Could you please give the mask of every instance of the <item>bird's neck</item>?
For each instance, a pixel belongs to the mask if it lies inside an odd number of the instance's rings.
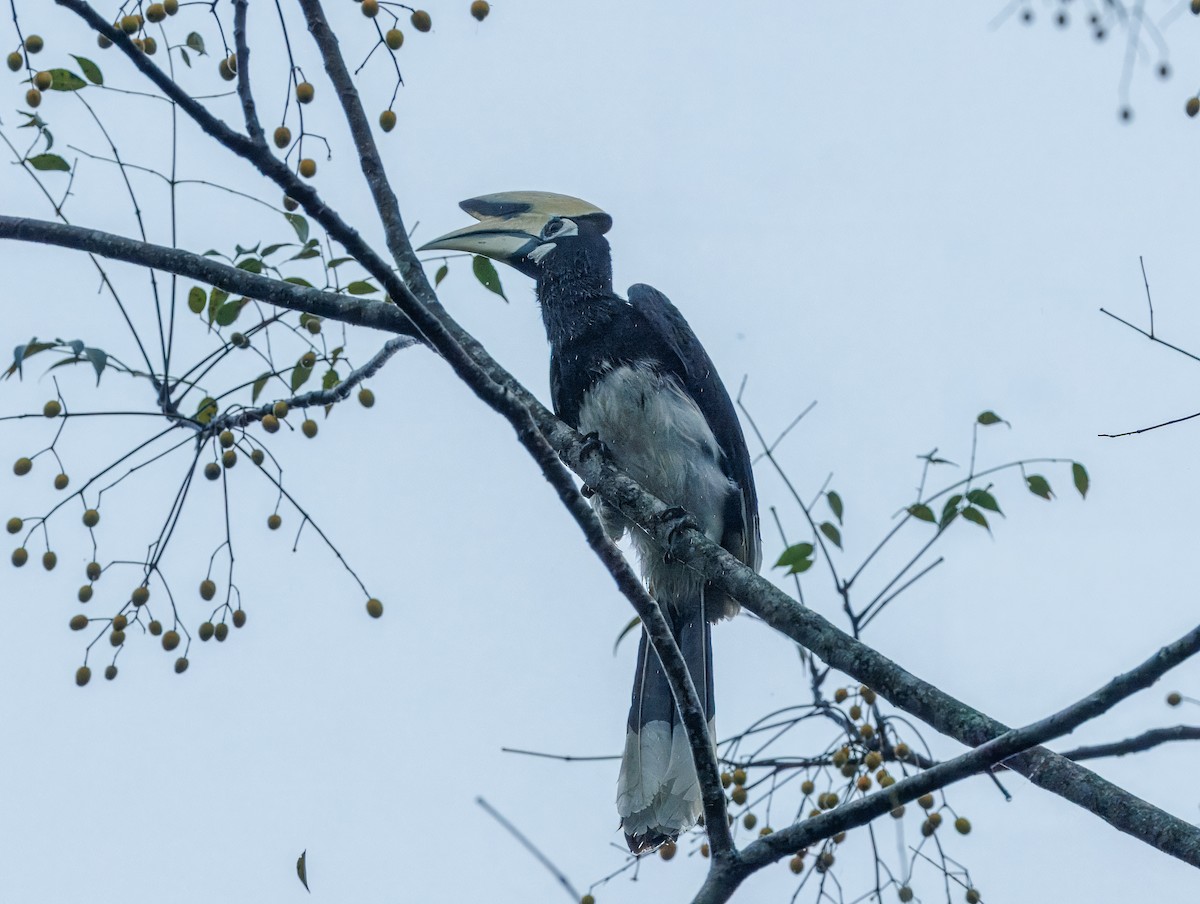
[[[620,302],[613,293],[611,259],[607,242],[601,235],[590,240],[566,243],[547,256],[538,272],[537,295],[548,337],[552,344],[557,345],[576,339],[595,328],[601,327],[611,319],[614,309]]]

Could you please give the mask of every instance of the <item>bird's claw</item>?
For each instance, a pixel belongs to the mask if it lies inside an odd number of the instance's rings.
[[[670,506],[657,517],[661,524],[670,525],[667,537],[668,544],[672,544],[680,532],[687,530],[700,530],[700,526],[689,512],[681,506]],[[664,553],[663,562],[669,564],[673,563],[678,560],[668,551]]]
[[[585,499],[589,499],[594,496],[596,491],[587,484],[582,484],[580,488],[580,493]]]
[[[581,452],[581,456],[599,455],[607,457],[609,454],[607,447],[600,438],[597,432],[593,431],[583,435]]]

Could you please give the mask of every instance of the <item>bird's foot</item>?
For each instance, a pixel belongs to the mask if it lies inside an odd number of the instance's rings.
[[[582,484],[580,488],[580,493],[585,499],[589,499],[594,496],[596,491],[586,484]]]
[[[667,539],[669,544],[673,543],[680,532],[687,530],[700,530],[700,526],[689,512],[681,506],[670,506],[658,516],[658,520],[664,525],[669,525]],[[663,556],[664,563],[671,564],[678,561],[668,550]]]
[[[599,455],[603,457],[608,458],[610,454],[608,448],[600,438],[598,432],[592,431],[582,436],[581,458],[593,455]]]

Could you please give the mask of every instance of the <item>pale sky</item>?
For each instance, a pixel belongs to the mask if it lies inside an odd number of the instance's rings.
[[[865,639],[924,679],[1010,725],[1034,720],[1076,700],[1196,624],[1196,421],[1130,439],[1097,438],[1197,411],[1200,365],[1152,344],[1099,313],[1100,306],[1145,325],[1144,254],[1161,337],[1200,350],[1194,283],[1197,123],[1182,111],[1199,78],[1195,19],[1185,11],[1165,30],[1174,77],[1159,82],[1154,44],[1135,63],[1132,126],[1117,121],[1124,32],[1096,44],[1076,3],[1065,31],[1038,5],[1035,24],[988,25],[1000,6],[772,5],[499,3],[477,24],[463,1],[432,6],[432,33],[405,32],[397,129],[380,142],[409,226],[421,242],[467,222],[456,202],[486,192],[534,188],[581,196],[610,212],[616,286],[650,282],[683,310],[732,390],[747,376],[746,405],[772,436],[814,399],[819,404],[779,449],[780,462],[805,495],[815,494],[828,475],[846,503],[844,566],[857,564],[912,499],[922,452],[967,461],[973,417],[990,407],[1012,422],[981,434],[980,465],[1047,455],[1085,462],[1093,490],[1081,503],[1065,466],[1040,467],[1060,497],[1048,504],[1026,492],[1016,471],[997,478],[993,536],[964,523],[938,544],[947,560],[872,625]],[[611,647],[631,612],[509,430],[425,350],[401,352],[371,384],[378,404],[337,409],[313,442],[287,432],[270,440],[287,484],[388,609],[378,623],[365,616],[361,592],[310,530],[290,553],[298,515],[284,507],[284,530],[266,530],[275,495],[247,461],[229,474],[237,576],[249,623],[224,644],[194,642],[185,676],[151,637],[132,637],[115,683],[101,680],[108,641],[96,645],[91,686],[71,680],[91,633],[67,630],[90,550],[74,504],[50,524],[59,566],[49,575],[37,563],[0,570],[9,641],[1,658],[0,901],[281,902],[306,900],[293,863],[306,848],[313,901],[565,901],[557,882],[473,802],[481,794],[518,826],[583,890],[626,862],[614,807],[616,762],[573,764],[502,754],[502,746],[578,755],[616,754],[623,739],[635,644]],[[975,831],[942,839],[989,901],[1182,899],[1200,886],[1195,872],[1012,775],[1008,803],[985,778],[958,784],[946,795]],[[79,337],[133,362],[132,344],[84,256],[3,243],[5,349],[35,336]],[[791,645],[745,616],[714,630],[719,736],[809,695]],[[502,270],[509,306],[477,285],[461,260],[441,289],[442,302],[526,385],[546,400],[547,349],[529,280]],[[76,172],[72,222],[137,235],[117,172],[68,148],[108,152],[76,99],[54,94],[39,109]],[[313,46],[287,2],[296,55],[318,90],[305,121],[333,144],[314,184],[381,249],[382,241]],[[180,452],[105,495],[101,558],[140,559],[156,534],[190,458]],[[198,252],[293,238],[280,216],[210,189],[183,187],[178,245]],[[210,612],[194,591],[224,533],[219,485],[196,480],[164,566],[191,630]],[[1196,746],[1179,745],[1092,766],[1135,793],[1194,822]],[[148,83],[53,4],[18,2],[22,30],[47,39],[37,65],[74,67],[70,52],[94,58],[110,86],[147,91]],[[1190,664],[1056,747],[1120,738],[1197,718],[1195,708],[1167,709],[1168,689],[1200,696],[1200,665]],[[87,88],[128,162],[165,169],[170,127],[165,105]],[[69,421],[59,448],[75,485],[150,434],[156,422],[132,417]],[[596,889],[597,902],[688,901],[704,874],[691,840],[670,864],[656,858]],[[149,409],[145,386],[85,368],[54,371],[72,411]],[[278,200],[246,167],[184,125],[179,172]],[[251,8],[260,114],[274,127],[286,88],[272,5]],[[26,479],[0,473],[0,517],[37,515],[58,499],[46,456]],[[767,564],[783,549],[769,506],[797,541],[804,520],[766,461],[757,466]],[[0,388],[0,413],[37,412],[54,391],[42,358]],[[843,843],[835,872],[849,901],[873,887],[866,828]],[[45,447],[57,426],[39,418],[0,424],[0,463]],[[49,205],[15,166],[0,175],[0,211],[50,219]],[[741,901],[790,901],[797,880],[781,863],[746,882]],[[880,853],[896,870],[919,833],[917,817],[876,824]],[[105,573],[86,612],[109,616],[140,575],[131,565]],[[152,240],[170,243],[161,180],[134,176]],[[110,265],[140,328],[154,324],[146,280],[131,266]],[[354,5],[329,3],[354,66],[373,38]],[[3,71],[0,125],[23,148],[20,76]],[[804,584],[809,605],[844,626],[826,571],[815,568]],[[914,527],[863,581],[879,588],[925,535]],[[367,108],[377,114],[392,92],[382,57],[362,73]],[[208,56],[182,80],[197,95],[226,90]],[[911,880],[920,901],[944,900],[942,876],[927,864]],[[831,732],[810,722],[786,749],[797,755],[824,749]],[[213,346],[183,305],[181,347],[198,356]],[[171,25],[178,39],[194,26],[216,47],[213,23],[188,6]],[[346,345],[364,361],[383,337],[355,330]],[[928,728],[920,733],[940,758],[963,749]],[[226,97],[212,108],[237,123],[238,108]],[[17,42],[8,19],[0,32],[6,54]],[[67,176],[50,173],[45,183],[60,196]],[[784,789],[776,814],[797,806]]]

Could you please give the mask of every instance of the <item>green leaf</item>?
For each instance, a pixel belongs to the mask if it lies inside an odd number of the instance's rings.
[[[961,511],[963,519],[970,522],[985,528],[990,532],[990,527],[984,515],[979,509],[972,506],[968,506]]]
[[[298,260],[306,260],[319,257],[320,253],[315,247],[306,247],[288,259],[289,261]]]
[[[191,68],[191,64],[190,57],[186,50],[182,47],[178,47],[179,52],[184,64]]]
[[[1040,475],[1029,475],[1026,480],[1028,488],[1031,493],[1047,500],[1052,499],[1053,493],[1046,478]]]
[[[839,524],[843,524],[843,514],[844,508],[840,495],[834,491],[829,491],[826,495],[827,501]]]
[[[1086,497],[1089,487],[1089,476],[1084,466],[1078,462],[1072,463],[1072,472],[1074,484],[1082,499]]]
[[[988,492],[981,489],[976,489],[968,492],[966,497],[968,501],[979,508],[1003,514],[995,498]]]
[[[265,258],[285,247],[291,247],[294,243],[277,243],[268,246],[260,252],[260,257]]]
[[[472,267],[475,276],[484,287],[499,295],[507,302],[508,300],[503,291],[497,271],[489,259],[479,255],[473,257]]]
[[[920,520],[935,524],[936,519],[931,509],[926,504],[913,504],[908,507],[907,512],[912,516]]]
[[[282,281],[301,286],[311,288],[313,287],[312,283],[301,277],[291,276],[292,277],[287,277]]]
[[[305,367],[298,363],[294,367],[291,374],[290,381],[291,388],[294,393],[312,377],[312,368]]]
[[[447,264],[443,263],[436,273],[435,278],[435,290],[439,285],[445,279],[449,271]]]
[[[345,263],[351,262],[355,260],[355,258],[347,256],[331,259],[327,264],[327,268],[333,269]]]
[[[193,419],[202,424],[208,424],[216,415],[218,411],[218,406],[216,400],[210,397],[205,397],[200,403]]]
[[[258,377],[254,382],[252,389],[252,403],[256,402],[272,375],[272,372],[265,372]]]
[[[302,883],[308,892],[309,888],[307,881],[306,864],[306,850],[304,850],[298,859],[296,865],[297,874],[299,879]]]
[[[949,498],[943,508],[940,520],[940,524],[943,528],[949,524],[959,513],[959,505],[963,499],[962,494],[955,494]]]
[[[352,295],[365,295],[374,293],[379,291],[378,287],[373,286],[369,281],[362,280],[349,283],[346,287],[346,291]]]
[[[85,343],[81,340],[71,340],[65,343],[73,352],[77,356],[81,354],[85,347]]]
[[[800,543],[788,547],[783,552],[776,563],[775,567],[788,567],[787,575],[802,573],[808,570],[813,564],[814,545],[810,543]]]
[[[840,549],[842,547],[841,534],[837,527],[830,522],[825,521],[819,525],[819,530],[833,543]]]
[[[205,46],[203,38],[198,32],[192,32],[187,35],[185,42],[187,47],[191,49],[198,54],[205,55]]]
[[[613,650],[614,657],[616,654],[619,646],[623,639],[632,631],[641,624],[640,616],[635,616],[619,633],[614,643]]]
[[[327,391],[337,386],[342,381],[336,370],[330,368],[324,375],[322,381],[322,388]]]
[[[256,258],[250,257],[242,260],[236,264],[236,268],[255,274],[261,274],[263,267],[262,261]]]
[[[87,359],[91,362],[96,372],[98,386],[104,369],[106,365],[108,356],[104,350],[93,347],[84,347],[83,353]]]
[[[69,70],[61,68],[48,69],[52,77],[52,82],[50,90],[57,91],[76,91],[81,89],[87,87],[87,82],[77,75]]]
[[[98,85],[103,85],[104,81],[102,73],[98,66],[91,60],[87,58],[72,54],[72,56],[79,65],[84,76],[92,83]]]
[[[248,301],[244,297],[240,299],[229,301],[221,305],[217,310],[214,316],[213,321],[219,326],[223,327],[231,325],[238,317],[241,310]]]
[[[229,297],[229,293],[224,290],[217,287],[213,287],[209,294],[208,315],[208,323],[212,323],[217,312]]]
[[[199,314],[203,312],[207,303],[207,294],[200,286],[194,286],[189,290],[187,304],[190,311],[195,314]]]
[[[977,416],[977,422],[981,425],[988,426],[1000,423],[1009,423],[999,416],[992,410],[986,410]]]
[[[330,358],[331,364],[336,364],[344,350],[344,346],[335,347],[330,354]]]
[[[57,171],[70,172],[70,165],[61,156],[54,154],[45,153],[26,158],[25,162],[29,163],[33,168],[39,171]]]
[[[291,225],[296,233],[301,243],[307,242],[309,235],[309,227],[307,219],[301,215],[285,212],[283,215]]]

